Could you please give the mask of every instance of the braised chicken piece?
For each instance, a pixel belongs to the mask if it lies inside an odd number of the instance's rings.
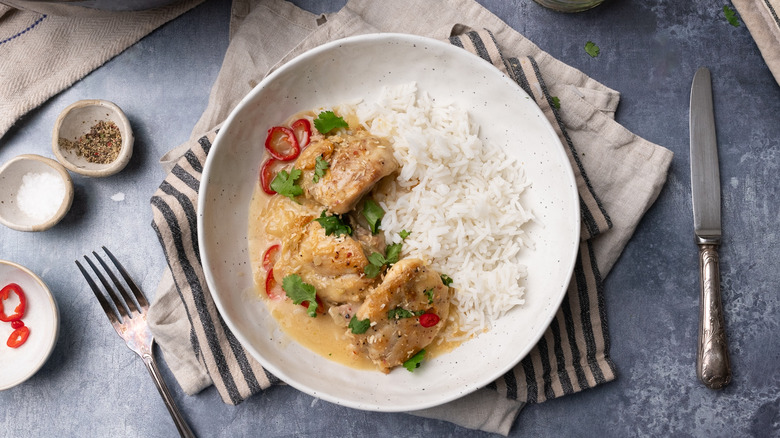
[[[269,235],[281,240],[291,233],[300,233],[306,225],[319,215],[321,210],[314,206],[295,203],[282,196],[275,196],[270,199],[267,207],[256,220],[263,221],[265,232]]]
[[[444,285],[438,273],[420,259],[402,259],[391,267],[386,274],[381,284],[369,292],[363,304],[357,309],[356,318],[361,321],[368,319],[371,325],[364,334],[353,335],[354,343],[358,350],[362,350],[386,374],[394,367],[402,364],[421,349],[429,345],[445,324],[449,313],[450,299],[450,288]]]
[[[392,149],[386,139],[374,136],[363,130],[358,130],[348,135],[335,135],[319,139],[314,139],[307,148],[302,151],[296,162],[295,167],[303,171],[301,183],[305,196],[325,206],[332,214],[342,214],[352,210],[365,193],[371,190],[379,180],[395,171],[399,166],[393,155]],[[315,178],[317,158],[321,156],[329,164],[322,177]]]
[[[362,211],[362,202],[352,211],[346,216],[349,223],[353,230],[352,236],[361,244],[365,253],[369,255],[375,252],[385,254],[387,244],[382,231],[374,235],[371,231],[368,222],[360,211]]]
[[[375,281],[364,276],[364,268],[369,263],[359,242],[347,235],[326,235],[325,229],[316,221],[311,221],[300,231],[289,232],[283,240],[279,258],[273,267],[275,279],[280,283],[287,275],[296,274],[300,275],[303,281],[315,287],[319,298],[331,305],[362,300],[367,290]]]

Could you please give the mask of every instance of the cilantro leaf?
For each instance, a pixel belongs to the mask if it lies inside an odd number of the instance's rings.
[[[329,162],[323,159],[323,155],[319,155],[321,156],[316,157],[315,168],[315,173],[313,179],[313,183],[317,183],[321,177],[324,177],[326,171],[329,167]]]
[[[295,182],[301,177],[302,171],[293,167],[289,173],[285,170],[281,170],[271,182],[270,187],[279,194],[286,196],[293,200],[295,196],[303,195],[303,189]]]
[[[369,278],[374,278],[378,276],[380,272],[383,265],[384,264],[377,265],[371,264],[364,266],[364,274]]]
[[[552,96],[551,98],[552,102],[552,106],[556,109],[560,109],[560,101],[558,97],[556,96]]]
[[[342,127],[347,129],[348,124],[342,117],[336,116],[333,111],[322,111],[314,121],[315,128],[322,134],[326,134],[334,129]]]
[[[594,58],[600,55],[600,48],[594,43],[592,41],[588,41],[585,45],[585,50],[587,54]]]
[[[424,310],[414,311],[410,311],[401,307],[397,307],[388,311],[388,319],[396,319],[409,318],[413,317],[420,316],[424,313]]]
[[[369,278],[375,278],[380,273],[383,266],[386,265],[391,265],[398,262],[402,248],[402,243],[395,243],[387,246],[385,256],[377,252],[373,252],[368,258],[370,264],[365,267],[364,270],[365,275]]]
[[[453,282],[453,279],[447,275],[445,274],[441,274],[440,276],[442,281],[444,285],[449,287]]]
[[[311,285],[303,282],[300,276],[296,274],[292,274],[283,278],[282,287],[288,297],[292,300],[294,304],[300,304],[304,302],[308,302],[307,314],[311,317],[316,317],[316,311],[318,307],[318,304],[316,300],[316,289]]]
[[[431,304],[433,303],[434,288],[431,288],[424,291],[425,294],[428,299],[428,303]]]
[[[736,12],[727,5],[723,5],[723,11],[726,18],[729,23],[730,24],[735,27],[739,27],[740,23],[736,15]]]
[[[348,326],[353,334],[361,334],[365,333],[370,326],[370,319],[360,320],[355,316],[353,316],[350,321]]]
[[[398,262],[402,248],[402,243],[396,243],[387,245],[385,258],[388,265],[394,264],[394,263]]]
[[[374,201],[372,199],[368,199],[365,203],[362,212],[362,214],[368,222],[372,234],[376,234],[379,229],[382,217],[385,215],[385,211]]]
[[[399,234],[399,235],[403,241],[404,240],[412,233],[404,229]]]
[[[420,350],[420,351],[403,363],[403,366],[410,372],[414,372],[415,369],[420,367],[422,361],[423,361],[425,354],[425,349]]]
[[[340,216],[335,215],[331,216],[327,216],[325,210],[323,210],[320,217],[315,219],[325,230],[327,236],[334,234],[338,236],[345,234],[347,235],[351,235],[352,231],[351,227],[345,224]]]

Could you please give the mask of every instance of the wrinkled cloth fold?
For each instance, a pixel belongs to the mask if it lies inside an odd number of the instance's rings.
[[[194,7],[204,0],[185,0],[167,7],[142,11],[115,12],[92,9],[64,4],[39,3],[16,0],[4,0],[0,6],[0,90],[0,138],[24,115],[120,53],[160,26]]]
[[[780,86],[780,0],[733,0],[732,2],[757,45],[766,63],[777,82]]]
[[[169,173],[152,199],[153,225],[169,263],[149,314],[152,329],[170,367],[182,388],[191,395],[213,383],[226,403],[237,404],[280,380],[266,371],[241,347],[218,313],[207,288],[197,250],[196,222],[197,196],[203,166],[220,123],[247,93],[272,70],[307,50],[336,39],[369,32],[404,32],[445,40],[485,59],[510,77],[535,100],[561,139],[575,174],[583,216],[580,249],[572,281],[553,322],[535,348],[517,366],[487,387],[448,404],[411,414],[446,420],[469,428],[507,434],[523,406],[591,388],[614,379],[617,371],[609,353],[609,338],[602,281],[663,186],[672,156],[671,152],[631,133],[613,120],[620,94],[547,54],[473,0],[440,0],[435,3],[419,0],[396,0],[381,2],[350,0],[340,12],[318,17],[281,0],[234,1],[231,40],[223,65],[212,90],[207,109],[196,125],[189,141],[173,150],[161,160]]]

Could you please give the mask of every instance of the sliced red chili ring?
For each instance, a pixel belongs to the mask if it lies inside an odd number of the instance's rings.
[[[268,135],[265,142],[265,147],[273,158],[282,161],[290,161],[298,157],[300,153],[300,147],[294,132],[289,128],[280,126],[276,126],[268,130]]]
[[[7,346],[13,348],[17,348],[26,342],[30,334],[30,330],[27,326],[23,326],[13,331],[9,337],[7,341]]]
[[[273,269],[269,269],[267,275],[265,284],[267,296],[271,299],[277,299],[281,298],[285,296],[283,289],[281,287],[276,281],[273,274]]]
[[[266,251],[263,256],[262,266],[266,271],[270,271],[275,263],[277,258],[277,254],[280,248],[280,244],[276,244],[269,247]]]
[[[263,191],[267,194],[272,195],[277,194],[270,186],[275,176],[275,172],[273,172],[272,167],[278,160],[272,159],[268,159],[262,166],[260,172],[260,180]]]
[[[419,321],[422,326],[427,328],[435,326],[440,320],[439,316],[435,314],[431,313],[423,313],[420,317]]]
[[[25,326],[24,322],[21,320],[15,320],[11,322],[11,327],[14,329],[18,329]]]
[[[307,119],[303,118],[299,119],[292,123],[291,128],[295,134],[297,140],[301,149],[305,148],[309,144],[311,135],[311,122]]]
[[[26,306],[26,297],[21,287],[15,283],[11,283],[0,289],[0,321],[6,322],[10,322],[21,319],[24,314]],[[20,301],[14,310],[14,313],[10,315],[6,315],[3,302],[9,298],[11,292],[15,293]]]

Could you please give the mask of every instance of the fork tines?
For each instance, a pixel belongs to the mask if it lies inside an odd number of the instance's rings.
[[[86,254],[84,258],[100,281],[115,307],[118,315],[114,310],[98,286],[87,271],[77,259],[75,262],[94,293],[104,311],[112,323],[122,324],[124,318],[132,318],[134,314],[145,313],[149,306],[144,295],[121,264],[108,249],[103,246],[102,248],[122,277],[133,294],[135,301],[105,261],[94,251],[92,253],[119,292],[117,293],[98,268]]]

